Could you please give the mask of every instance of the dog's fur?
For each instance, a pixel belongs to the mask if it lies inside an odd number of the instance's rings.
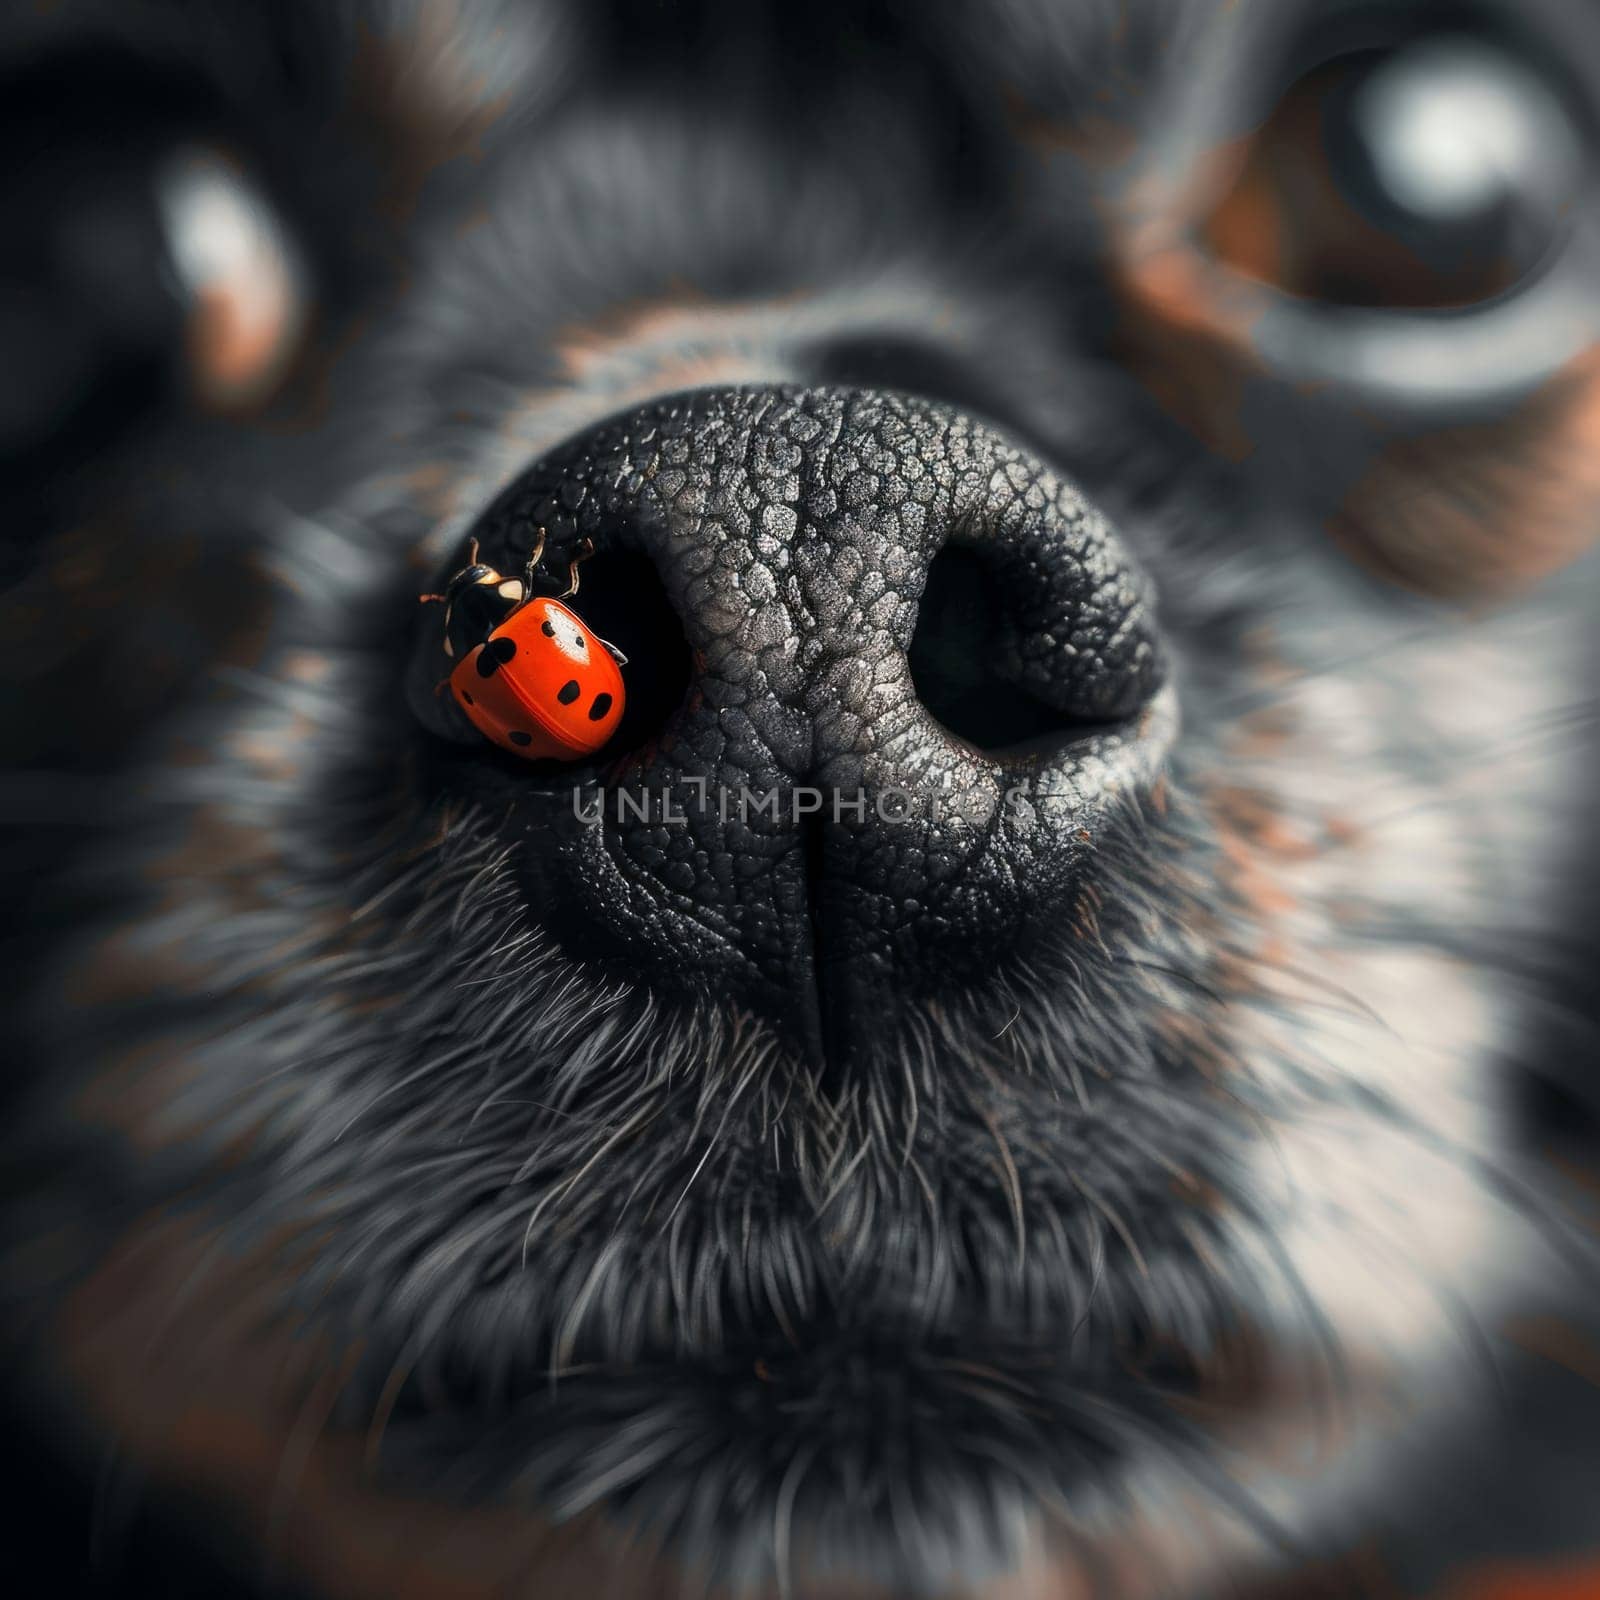
[[[1187,1595],[1398,1537],[1413,1577],[1440,1567],[1421,1467],[1487,1424],[1507,1319],[1581,1307],[1587,1236],[1540,1143],[1584,1118],[1583,942],[1588,910],[1597,370],[1582,348],[1536,388],[1459,407],[1299,382],[1251,346],[1251,323],[1159,229],[1163,190],[1149,178],[1235,9],[1192,0],[982,7],[351,4],[336,8],[65,4],[0,23],[0,66],[18,75],[110,68],[135,107],[142,75],[192,85],[303,241],[321,302],[284,394],[243,420],[155,400],[76,462],[14,486],[4,647],[21,692],[9,716],[17,1091],[5,1269],[27,1439],[77,1428],[48,1495],[98,1472],[99,1570],[177,1590],[172,1540],[195,1540],[233,1581],[347,1594],[771,1592]],[[755,384],[854,386],[937,398],[1027,446],[1109,511],[1156,586],[1181,720],[1157,783],[1106,808],[1092,886],[995,982],[890,1017],[847,1084],[812,1080],[765,1025],[709,993],[674,998],[571,960],[520,883],[502,768],[439,754],[402,692],[418,607],[479,513],[525,466],[612,415],[684,390]]]

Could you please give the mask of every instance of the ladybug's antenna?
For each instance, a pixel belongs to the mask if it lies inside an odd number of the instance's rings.
[[[580,582],[579,568],[581,563],[589,559],[594,553],[593,538],[585,538],[578,552],[569,563],[569,588],[558,598],[567,599],[573,597],[578,593]]]

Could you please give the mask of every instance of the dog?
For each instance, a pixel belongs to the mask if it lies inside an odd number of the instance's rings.
[[[1597,20],[1564,0],[1451,7],[1203,0],[763,4],[405,0],[208,6],[67,0],[0,21],[11,143],[4,474],[11,1094],[4,1261],[14,1543],[61,1584],[123,1594],[892,1596],[1597,1593],[1592,1201],[1592,815],[1600,386],[1593,280]]]

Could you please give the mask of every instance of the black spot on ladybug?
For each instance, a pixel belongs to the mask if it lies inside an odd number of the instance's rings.
[[[554,637],[555,631],[553,622],[547,618],[541,625],[541,632],[548,637]]]
[[[568,680],[557,693],[557,700],[564,705],[569,705],[579,697],[580,687],[576,680]]]
[[[505,637],[488,640],[480,650],[477,658],[476,667],[479,675],[485,678],[491,677],[503,664],[511,660],[518,653],[515,640]]]
[[[612,696],[607,692],[602,692],[595,697],[589,712],[589,719],[595,721],[603,719],[610,709],[612,704]]]
[[[515,746],[526,746],[532,743],[532,734],[521,730],[510,730],[507,737]]]
[[[584,648],[584,644],[585,642],[583,636],[577,635],[574,642],[576,648],[580,649]]]
[[[473,696],[463,689],[461,696],[463,702],[469,705],[474,704]]]

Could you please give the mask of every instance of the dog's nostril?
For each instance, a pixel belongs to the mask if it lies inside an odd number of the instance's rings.
[[[930,562],[908,658],[913,687],[922,705],[950,734],[987,753],[1067,735],[1108,719],[1041,699],[1018,672],[1019,640],[1028,633],[1027,596],[1017,585],[1015,576],[982,551],[953,544],[941,548]]]
[[[999,580],[990,563],[973,551],[948,545],[936,554],[929,569],[908,658],[914,690],[926,710],[953,735],[986,751],[1049,735],[1065,720],[1006,679],[1000,668],[1004,602]]]

